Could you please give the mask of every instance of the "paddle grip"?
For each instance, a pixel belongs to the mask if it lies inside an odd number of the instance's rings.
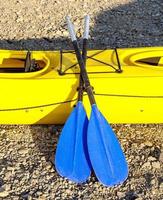
[[[93,93],[92,87],[91,87],[89,79],[87,73],[85,66],[84,61],[80,52],[80,50],[78,44],[76,40],[75,40],[73,41],[72,42],[73,46],[75,51],[78,62],[80,67],[82,78],[84,82],[86,91],[88,95],[89,99],[91,105],[96,104],[96,103]]]
[[[69,33],[72,41],[76,41],[77,40],[76,37],[74,28],[73,24],[72,24],[69,16],[66,16],[66,17],[68,28]]]
[[[89,23],[90,19],[89,15],[86,15],[84,19],[84,33],[83,37],[84,39],[88,39],[89,33]]]

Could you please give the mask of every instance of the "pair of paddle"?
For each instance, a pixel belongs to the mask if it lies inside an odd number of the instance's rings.
[[[80,86],[83,80],[85,88],[89,98],[92,110],[89,122],[87,116],[82,103],[80,99],[66,122],[61,134],[57,147],[55,161],[56,169],[60,175],[78,183],[85,182],[90,175],[92,169],[93,169],[98,180],[103,184],[107,186],[113,186],[117,184],[121,183],[127,178],[128,174],[128,166],[123,152],[116,136],[111,127],[97,107],[93,93],[85,66],[86,56],[82,57],[78,43],[76,37],[73,25],[71,22],[69,17],[67,17],[68,28],[72,42],[76,55],[80,68],[80,75],[81,73],[80,82]],[[89,19],[88,15],[85,19],[85,30],[84,39],[86,42],[88,38],[89,26]],[[83,56],[85,50],[86,53],[86,48],[83,48]]]

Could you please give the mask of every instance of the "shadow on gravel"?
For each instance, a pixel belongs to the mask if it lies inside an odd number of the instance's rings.
[[[136,0],[131,3],[113,8],[113,9],[101,11],[94,19],[95,23],[94,27],[90,31],[90,35],[91,37],[89,41],[89,48],[101,49],[105,48],[126,47],[152,46],[163,46],[163,13],[162,9],[163,5],[163,0],[148,1],[140,0]],[[45,34],[45,37],[41,38],[37,38],[22,40],[0,40],[0,48],[15,49],[43,50],[57,50],[62,48],[67,49],[73,49],[69,38],[62,37],[58,38],[47,38]]]
[[[131,3],[121,6],[115,7],[114,9],[108,10],[103,11],[96,16],[95,17],[95,24],[90,33],[91,37],[89,43],[89,48],[98,48],[102,49],[104,48],[123,47],[156,46],[163,46],[163,9],[162,11],[163,4],[163,0],[147,1],[141,0],[137,0]],[[18,49],[41,50],[55,50],[63,48],[66,49],[73,49],[69,38],[59,37],[61,38],[48,38],[45,36],[44,38],[40,38],[23,40],[0,40],[0,48],[11,49]],[[39,139],[39,132],[31,131],[35,142],[37,147],[42,155],[46,157],[46,160],[50,160],[56,146],[58,135],[56,137],[55,133],[59,131],[57,129],[53,130],[52,134],[47,131]],[[137,197],[133,191],[129,191],[126,195],[126,199],[134,199]]]

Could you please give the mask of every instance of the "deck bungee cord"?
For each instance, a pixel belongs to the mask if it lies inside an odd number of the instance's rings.
[[[121,73],[122,71],[119,59],[118,53],[116,48],[114,49],[117,61],[118,68],[116,68],[112,65],[108,63],[107,63],[93,57],[98,55],[103,52],[107,49],[101,50],[100,51],[96,53],[91,55],[92,56],[87,56],[86,60],[87,59],[91,59],[97,62],[105,65],[109,67],[110,67],[116,71],[113,72],[116,72]],[[75,52],[73,51],[67,51],[63,52],[61,49],[60,54],[60,69],[58,71],[60,75],[73,74],[80,74],[78,73],[65,73],[69,70],[73,68],[79,64],[77,63],[76,63],[67,68],[68,69],[62,70],[63,66],[62,68],[63,58],[63,54],[66,53],[66,54],[69,53],[75,54]],[[95,73],[114,73],[109,71],[108,72],[104,71],[101,71],[97,72],[88,72],[92,74]]]
[[[87,59],[90,59],[97,62],[97,63],[102,64],[108,66],[108,70],[109,68],[109,67],[115,70],[116,71],[104,71],[92,72],[88,72],[89,74],[104,73],[121,73],[123,72],[119,57],[118,50],[118,48],[114,48],[113,51],[112,56],[115,55],[117,64],[117,68],[111,64],[110,64],[99,59],[95,58],[95,56],[100,55],[100,54],[105,52],[107,49],[100,50],[97,52],[89,56],[87,56]],[[67,68],[63,70],[63,54],[75,54],[75,52],[73,51],[64,51],[60,50],[60,69],[58,71],[60,75],[76,74],[80,74],[75,72],[71,73],[72,72],[66,72],[71,69],[72,69],[78,65],[78,62],[75,63]],[[137,62],[137,63],[150,65],[153,66],[158,66],[159,60],[162,58],[160,57],[153,57],[152,60],[150,58],[144,59],[139,59]],[[144,66],[136,65],[133,66],[136,67],[144,68]]]

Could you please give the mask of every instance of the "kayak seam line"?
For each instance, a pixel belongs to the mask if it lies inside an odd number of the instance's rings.
[[[60,104],[70,103],[78,100],[77,99],[77,98],[74,99],[61,102],[57,102],[48,104],[41,105],[28,107],[16,108],[0,109],[0,112],[5,111],[14,111],[21,110],[34,109],[38,108],[47,107]],[[119,94],[121,95],[115,94],[106,94],[94,93],[94,95],[101,96],[117,97],[122,97],[126,98],[124,97],[135,98],[163,98],[163,96],[151,96],[135,95],[125,95],[121,94],[123,95]],[[83,95],[86,96],[86,94]]]
[[[102,96],[107,96],[120,97],[125,97],[138,98],[163,98],[163,96],[150,96],[136,95],[129,95],[125,94],[127,95],[123,94],[125,95],[121,94],[106,94],[102,93],[104,94],[100,93],[96,93],[93,95]]]
[[[64,101],[63,102],[59,102],[48,104],[36,106],[27,107],[19,108],[14,108],[4,109],[0,109],[0,113],[2,111],[12,111],[21,110],[25,110],[39,108],[51,106],[60,104],[69,103],[73,102],[77,100],[77,97],[76,99]]]

